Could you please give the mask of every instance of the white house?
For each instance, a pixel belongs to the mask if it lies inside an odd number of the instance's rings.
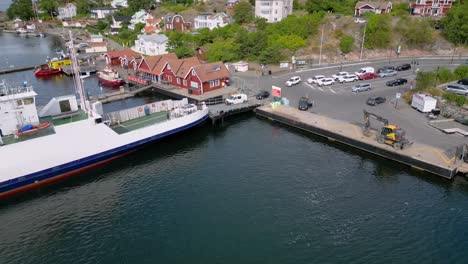
[[[112,7],[117,8],[123,7],[126,8],[128,7],[128,1],[126,0],[112,0],[111,5]]]
[[[292,13],[293,9],[293,0],[255,0],[255,16],[265,18],[267,22],[272,23],[280,21],[285,18]]]
[[[91,11],[91,18],[98,19],[105,19],[108,15],[112,15],[117,9],[112,7],[103,7],[99,8],[92,8]]]
[[[107,52],[107,43],[103,42],[89,42],[88,45],[89,46],[85,48],[85,52],[88,53],[103,53]]]
[[[98,42],[104,42],[103,36],[99,34],[91,34],[90,36],[89,34],[89,39],[87,41],[88,43],[95,42],[93,43]]]
[[[85,28],[88,24],[88,22],[84,21],[62,21],[62,26],[64,27],[68,27]]]
[[[132,50],[147,55],[158,55],[167,54],[168,52],[166,51],[168,39],[164,34],[159,34],[149,35],[141,34],[143,35],[139,35],[137,41],[135,42],[135,46],[132,47]]]
[[[194,20],[194,28],[197,29],[207,28],[211,30],[215,28],[222,27],[223,27],[231,23],[231,17],[225,13],[224,12],[218,13],[211,13],[208,12],[204,13],[200,13]]]
[[[71,18],[77,15],[77,12],[76,5],[72,3],[68,3],[64,5],[59,7],[58,10],[58,14],[59,12],[58,18],[61,19]]]
[[[141,10],[137,12],[131,17],[130,24],[128,27],[129,29],[133,30],[135,29],[135,25],[139,23],[146,24],[147,19],[153,18],[151,14],[148,14],[145,10]]]
[[[131,17],[127,16],[112,16],[112,23],[110,27],[110,33],[114,35],[114,34],[118,34],[119,30],[121,29],[123,25],[122,24],[126,21],[130,21]]]

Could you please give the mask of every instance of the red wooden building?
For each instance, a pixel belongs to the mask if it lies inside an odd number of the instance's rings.
[[[180,15],[176,14],[174,15],[167,15],[164,20],[165,20],[164,27],[166,32],[167,31],[172,31],[172,30],[181,32],[185,32],[190,31],[192,26],[190,22],[185,22],[183,17]]]
[[[133,67],[133,66],[130,62],[142,58],[142,55],[130,49],[125,49],[127,50],[108,51],[104,56],[108,65],[112,66]]]
[[[451,9],[452,5],[455,0],[411,0],[410,3],[411,14],[413,15],[420,16],[434,16],[436,17],[441,16],[445,16],[447,12]]]
[[[162,71],[166,64],[170,60],[177,60],[177,57],[175,53],[169,53],[167,54],[144,57],[139,64],[137,71],[140,78],[156,83],[161,81]]]

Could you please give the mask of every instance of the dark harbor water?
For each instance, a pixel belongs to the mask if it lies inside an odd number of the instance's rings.
[[[226,120],[224,127],[213,127],[207,124],[160,141],[136,153],[62,183],[1,203],[0,208],[0,263],[277,263],[466,263],[468,242],[466,229],[468,221],[468,184],[462,179],[449,182],[370,155],[328,142],[300,131],[271,123],[248,114]],[[44,104],[50,94],[74,91],[68,79],[35,80],[28,72],[0,76],[1,79],[26,78],[34,84]],[[127,103],[134,104],[156,98],[140,98]],[[0,58],[12,53],[0,48]],[[25,40],[17,38],[17,47]],[[0,44],[6,38],[0,35]]]

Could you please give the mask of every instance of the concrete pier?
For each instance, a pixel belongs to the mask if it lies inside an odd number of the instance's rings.
[[[458,171],[463,172],[466,166],[461,160],[457,159],[454,153],[447,153],[443,150],[432,146],[423,144],[416,142],[411,146],[403,150],[397,150],[388,145],[378,143],[376,139],[376,130],[369,138],[363,135],[362,127],[358,125],[316,114],[308,112],[300,111],[291,107],[279,106],[274,109],[270,105],[257,108],[256,112],[258,116],[304,130],[326,138],[334,142],[338,142],[373,154],[405,164],[414,168],[434,174],[448,179],[452,179]]]
[[[34,69],[38,66],[26,66],[24,67],[20,67],[5,69],[0,69],[0,74],[5,74],[9,73],[25,71],[33,69]]]

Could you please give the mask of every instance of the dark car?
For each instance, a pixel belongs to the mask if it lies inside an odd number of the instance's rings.
[[[468,77],[466,78],[461,79],[456,83],[463,85],[468,86]]]
[[[262,90],[256,95],[256,99],[261,100],[262,100],[269,97],[270,93],[268,91]]]
[[[369,97],[366,102],[369,105],[374,106],[379,104],[384,103],[386,102],[386,98],[377,96],[371,96],[373,97]]]
[[[298,109],[302,111],[307,111],[310,106],[311,108],[312,104],[313,103],[309,102],[309,99],[305,97],[301,97],[299,100],[299,102]]]
[[[395,66],[384,66],[380,68],[378,68],[376,73],[380,73],[384,71],[391,70],[395,70]]]
[[[386,84],[388,86],[397,86],[405,84],[408,82],[407,79],[399,78],[397,79],[388,81]]]
[[[409,70],[411,69],[411,65],[409,64],[404,64],[397,66],[395,69],[395,70],[400,71],[404,71]]]

